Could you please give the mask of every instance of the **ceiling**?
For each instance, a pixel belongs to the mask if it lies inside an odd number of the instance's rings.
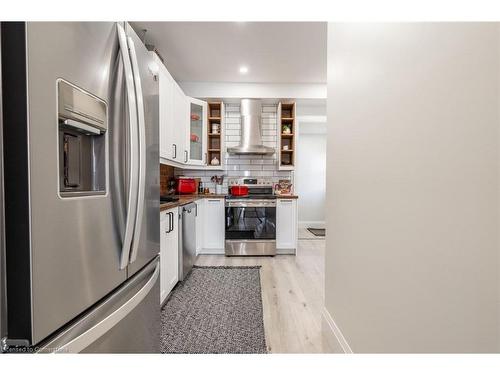
[[[177,81],[192,82],[241,82],[264,83],[326,83],[327,64],[327,24],[319,22],[133,22],[132,25],[141,38],[144,34],[142,30],[146,29],[145,43],[154,44],[162,56],[169,71]],[[242,74],[238,71],[241,66],[248,67],[248,73]]]

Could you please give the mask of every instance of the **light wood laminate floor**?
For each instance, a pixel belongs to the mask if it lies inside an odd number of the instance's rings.
[[[268,350],[271,353],[326,353],[333,352],[322,333],[322,315],[324,288],[324,262],[325,240],[299,240],[297,255],[278,255],[274,257],[227,257],[220,255],[199,255],[196,265],[217,266],[221,265],[236,266],[261,265],[261,282],[265,331]]]

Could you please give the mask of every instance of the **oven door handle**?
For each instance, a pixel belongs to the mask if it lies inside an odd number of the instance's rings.
[[[246,201],[226,201],[225,207],[229,207],[252,208],[265,207],[276,207],[276,200],[262,201],[244,200]]]

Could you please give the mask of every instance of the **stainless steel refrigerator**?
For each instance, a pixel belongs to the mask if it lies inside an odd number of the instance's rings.
[[[108,22],[94,23],[5,23],[1,24],[1,78],[3,177],[3,233],[5,249],[5,268],[6,302],[1,311],[2,347],[4,351],[80,352],[159,352],[159,170],[158,85],[153,59],[129,24]]]

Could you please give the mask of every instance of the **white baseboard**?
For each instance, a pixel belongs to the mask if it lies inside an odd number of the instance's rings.
[[[344,336],[328,311],[323,306],[322,318],[323,316],[322,323],[323,331],[325,335],[325,338],[335,353],[341,353],[352,354],[353,352]]]
[[[307,227],[314,228],[325,228],[325,221],[300,221],[299,220],[298,225],[300,228],[309,228]]]

